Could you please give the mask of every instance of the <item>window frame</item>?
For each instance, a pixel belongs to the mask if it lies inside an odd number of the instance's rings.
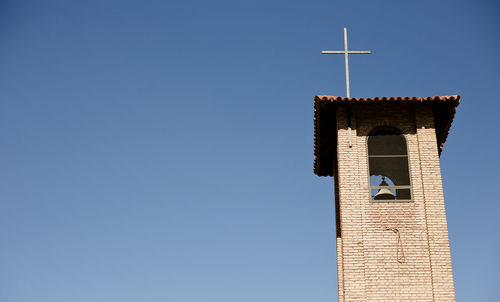
[[[370,202],[379,203],[408,203],[414,201],[414,197],[412,187],[412,182],[410,162],[408,148],[408,143],[406,137],[403,132],[399,129],[395,127],[389,126],[380,126],[372,129],[369,133],[366,138],[366,154],[368,170],[368,194]],[[371,174],[370,165],[370,158],[393,158],[396,157],[407,157],[408,171],[409,185],[397,186],[371,186],[370,178]],[[369,145],[368,142],[371,136],[377,136],[373,134],[380,131],[384,131],[393,132],[394,135],[399,135],[403,138],[406,148],[406,155],[370,155]],[[372,194],[372,190],[377,189],[383,189],[381,188],[392,189],[408,189],[410,193],[410,199],[388,199],[374,200]]]

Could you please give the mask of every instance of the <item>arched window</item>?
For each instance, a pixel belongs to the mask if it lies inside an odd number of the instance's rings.
[[[384,126],[376,128],[370,132],[367,143],[368,145],[368,154],[371,200],[378,201],[388,201],[392,200],[401,201],[409,201],[412,199],[407,148],[405,137],[399,129]]]

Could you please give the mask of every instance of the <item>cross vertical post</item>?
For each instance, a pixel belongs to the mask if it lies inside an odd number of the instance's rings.
[[[350,96],[349,75],[348,58],[348,53],[347,34],[347,30],[348,29],[344,28],[344,47],[345,59],[345,63],[346,69],[345,67],[346,77],[346,94],[349,99]]]

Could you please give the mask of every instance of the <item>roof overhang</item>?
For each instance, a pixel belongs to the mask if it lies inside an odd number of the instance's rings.
[[[431,104],[434,115],[435,127],[439,154],[441,154],[445,142],[451,127],[456,110],[460,100],[460,95],[421,97],[385,97],[363,98],[350,98],[335,96],[318,95],[314,99],[314,104],[315,108],[314,117],[314,173],[319,176],[333,176],[336,164],[336,147],[337,143],[336,120],[336,110],[339,105],[352,104],[386,104],[390,103],[413,104]]]

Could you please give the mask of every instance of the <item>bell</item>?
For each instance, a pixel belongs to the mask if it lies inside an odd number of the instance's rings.
[[[395,195],[387,188],[381,188],[374,197],[373,199],[376,200],[393,200],[395,199]],[[382,181],[379,186],[388,186],[388,185],[385,180],[385,178],[386,177],[382,176]]]

